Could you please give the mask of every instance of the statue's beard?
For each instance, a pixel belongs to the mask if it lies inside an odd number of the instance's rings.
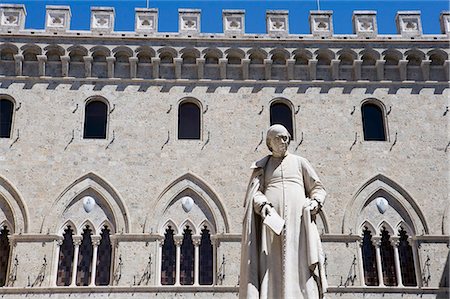
[[[288,146],[288,144],[281,144],[274,148],[273,147],[272,155],[276,157],[284,157],[286,154]]]

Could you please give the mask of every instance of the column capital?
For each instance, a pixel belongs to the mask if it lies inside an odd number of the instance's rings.
[[[130,63],[134,63],[138,62],[138,57],[129,57],[129,61]]]
[[[60,239],[56,240],[57,247],[58,246],[62,246],[64,240],[63,239]]]
[[[400,243],[400,238],[398,237],[391,237],[390,240],[392,246],[394,247],[398,247]]]
[[[184,237],[181,235],[177,235],[175,236],[174,237],[175,246],[177,247],[180,247],[182,245],[183,239]]]
[[[72,237],[73,241],[73,244],[76,246],[80,246],[82,242],[82,236],[74,236]]]
[[[192,237],[193,243],[195,247],[196,247],[200,246],[201,242],[201,236],[199,235],[195,235],[193,236]]]
[[[101,240],[101,236],[91,236],[92,245],[95,246],[99,246]]]
[[[93,57],[91,56],[83,56],[84,63],[85,62],[92,62],[93,61]]]
[[[62,62],[69,62],[70,60],[70,56],[66,55],[65,56],[61,56],[60,58]]]
[[[47,56],[45,55],[37,55],[37,57],[38,61],[42,61],[46,62],[47,60]]]
[[[373,245],[378,248],[381,246],[381,237],[372,237],[372,241],[371,239]]]
[[[14,60],[17,61],[23,61],[24,57],[22,54],[15,54],[14,56]]]
[[[226,58],[220,58],[219,60],[219,64],[227,64],[228,63],[228,59]]]
[[[116,61],[116,58],[112,56],[108,56],[110,57],[106,57],[106,61],[109,63],[112,63]]]

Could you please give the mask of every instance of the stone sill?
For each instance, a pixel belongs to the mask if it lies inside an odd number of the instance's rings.
[[[446,288],[420,287],[372,287],[350,286],[346,287],[342,286],[342,287],[328,287],[328,293],[366,293],[364,294],[373,293],[393,293],[414,294],[439,294],[437,293],[445,294],[449,290]]]
[[[60,82],[65,84],[77,82],[84,83],[104,83],[109,85],[114,83],[121,84],[126,83],[131,85],[135,84],[150,83],[154,85],[170,83],[170,84],[191,85],[192,83],[203,84],[207,85],[212,84],[231,85],[235,84],[244,85],[263,85],[267,86],[274,85],[289,85],[308,84],[312,87],[316,87],[329,84],[334,86],[343,85],[355,85],[355,87],[363,87],[369,85],[386,85],[384,86],[397,85],[403,88],[412,87],[410,88],[417,87],[418,84],[423,87],[428,86],[448,86],[450,81],[387,81],[389,80],[376,81],[360,80],[356,81],[334,80],[324,81],[326,80],[242,80],[226,79],[222,80],[204,79],[165,79],[159,78],[155,79],[129,78],[96,78],[90,77],[86,78],[64,77],[55,77],[43,76],[39,77],[17,76],[0,76],[0,80],[4,81],[9,80],[14,81],[14,83],[26,83],[30,81],[33,81],[41,83],[50,82]]]
[[[281,35],[259,34],[239,34],[233,35],[217,33],[209,33],[191,34],[172,32],[142,33],[138,33],[129,31],[121,32],[99,32],[68,30],[70,31],[51,31],[27,29],[19,31],[5,30],[2,33],[0,30],[0,37],[12,36],[17,37],[32,37],[36,36],[43,37],[54,37],[58,38],[65,37],[75,38],[116,39],[121,39],[125,38],[129,39],[148,40],[159,40],[169,38],[175,40],[198,40],[231,41],[262,41],[271,41],[275,40],[280,41],[290,41],[297,40],[318,42],[323,41],[328,43],[331,41],[380,41],[411,42],[411,40],[423,42],[424,41],[449,41],[449,36],[445,34],[435,34],[407,37],[399,35],[379,35],[371,37],[360,36],[353,34],[335,34],[331,36],[324,36],[309,34],[293,34]]]
[[[75,293],[154,293],[238,293],[238,286],[96,286],[92,287],[86,286],[75,286],[73,287],[29,287],[25,288],[13,287],[8,287],[0,288],[0,294],[45,294],[68,293],[68,294]]]

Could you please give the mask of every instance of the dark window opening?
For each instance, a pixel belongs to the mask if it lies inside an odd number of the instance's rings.
[[[201,241],[199,249],[199,285],[212,285],[213,281],[213,248],[210,237],[210,233],[206,226],[202,230],[201,237]]]
[[[398,246],[400,264],[402,280],[404,286],[417,286],[414,263],[413,252],[411,245],[409,243],[408,236],[405,230],[401,229],[399,232],[399,248]]]
[[[76,280],[76,286],[87,286],[90,284],[90,280],[92,273],[92,267],[93,247],[91,235],[92,235],[92,230],[87,226],[83,231],[81,244],[79,248],[78,263],[77,267]]]
[[[362,106],[362,120],[363,124],[364,140],[371,141],[386,141],[385,129],[383,111],[377,104],[367,103]]]
[[[11,136],[12,121],[13,113],[13,103],[10,101],[5,99],[1,99],[3,100],[0,100],[0,138],[10,138]]]
[[[4,226],[1,231],[0,234],[0,287],[5,286],[8,274],[8,269],[10,257],[10,245],[9,241],[8,236],[10,232],[6,226]]]
[[[63,236],[63,241],[60,247],[58,267],[57,274],[57,286],[69,286],[71,283],[73,262],[74,256],[73,229],[69,225],[65,230]]]
[[[84,134],[84,138],[89,139],[106,139],[107,117],[107,105],[100,101],[92,101],[87,104],[85,110]]]
[[[370,231],[366,227],[363,232],[363,243],[362,248],[363,264],[365,283],[368,286],[378,286],[379,284],[376,263],[376,257],[375,248],[372,242],[372,236]]]
[[[162,248],[161,283],[163,285],[175,285],[175,277],[176,249],[174,241],[174,230],[169,226],[166,230],[164,241]]]
[[[200,139],[200,129],[201,125],[200,116],[200,110],[198,106],[193,103],[188,102],[180,104],[179,108],[178,121],[178,139]]]
[[[270,125],[279,124],[283,125],[288,131],[291,135],[291,139],[293,139],[293,121],[292,112],[289,106],[285,104],[281,103],[275,103],[271,105],[270,112]]]
[[[194,281],[194,247],[192,237],[192,230],[187,225],[184,231],[183,238],[181,247],[180,264],[180,285],[193,285]]]
[[[390,236],[387,230],[383,228],[381,235],[381,244],[380,249],[382,264],[383,279],[386,286],[396,286],[397,282],[395,270],[394,253],[394,249],[392,245],[390,240]]]
[[[110,281],[111,264],[112,252],[112,247],[110,239],[110,230],[106,226],[102,229],[101,234],[101,239],[98,248],[97,259],[96,270],[95,285],[109,285]]]

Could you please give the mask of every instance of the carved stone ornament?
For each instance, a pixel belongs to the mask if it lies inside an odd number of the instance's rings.
[[[182,17],[182,29],[185,30],[197,30],[197,18],[195,17]]]
[[[403,18],[402,26],[404,31],[411,31],[413,32],[418,31],[418,20],[414,18],[405,18],[404,20]]]
[[[329,26],[328,19],[322,18],[316,18],[314,22],[314,29],[317,31],[327,31],[329,30]]]
[[[358,30],[361,32],[373,32],[374,30],[374,28],[373,19],[369,18],[360,18],[357,23],[358,23]]]
[[[95,14],[94,17],[94,28],[102,28],[106,29],[110,27],[110,16],[105,14]]]
[[[148,16],[141,16],[140,18],[139,16],[138,28],[141,29],[154,29],[154,20],[152,17]]]
[[[55,27],[64,28],[66,20],[65,19],[65,15],[62,13],[49,13],[49,16],[47,22],[47,26],[50,27]]]
[[[83,199],[83,207],[86,212],[89,213],[92,211],[96,204],[95,199],[93,197],[89,196],[85,196]]]
[[[241,23],[242,19],[238,17],[227,17],[226,20],[226,30],[239,30],[242,28],[242,24]]]
[[[384,214],[389,206],[389,204],[387,200],[383,197],[378,197],[374,200],[376,200],[376,204],[379,212],[382,214]]]
[[[192,198],[188,196],[185,196],[181,198],[182,207],[183,209],[186,213],[190,212],[193,207],[194,203],[194,202]]]
[[[284,31],[286,28],[286,20],[283,18],[281,18],[273,17],[269,19],[270,29],[272,31]]]
[[[5,12],[2,14],[1,23],[3,25],[11,26],[15,26],[19,25],[19,12]]]

